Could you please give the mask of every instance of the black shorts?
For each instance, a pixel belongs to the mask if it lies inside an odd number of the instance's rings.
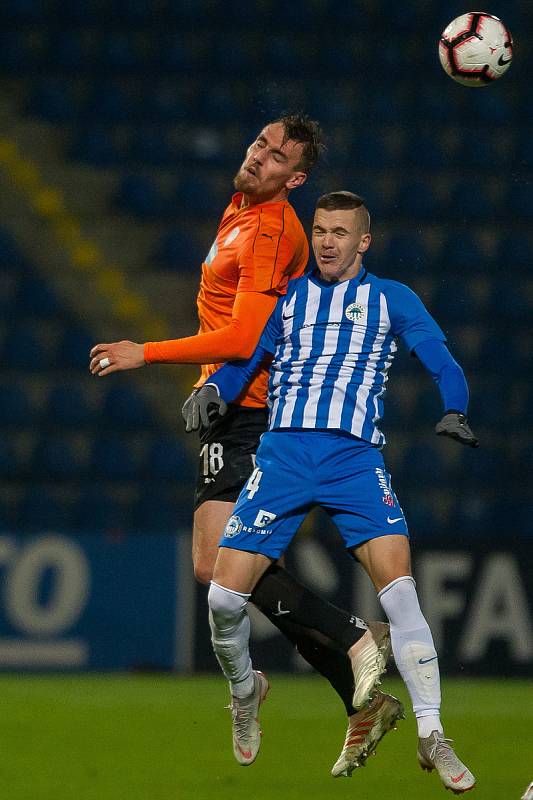
[[[266,408],[249,408],[230,404],[225,415],[208,428],[200,430],[200,448],[194,506],[195,510],[205,501],[212,500],[235,502],[243,486],[255,467],[255,455],[261,435],[267,430],[268,412]]]

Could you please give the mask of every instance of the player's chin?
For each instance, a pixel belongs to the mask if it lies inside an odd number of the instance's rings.
[[[250,193],[253,189],[257,187],[258,183],[258,179],[250,173],[245,171],[239,171],[234,179],[234,188],[238,191],[245,193]]]

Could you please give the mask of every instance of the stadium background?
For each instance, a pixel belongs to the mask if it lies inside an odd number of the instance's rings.
[[[507,0],[484,9],[503,18],[515,36],[515,63],[499,84],[475,91],[447,79],[436,58],[438,34],[453,17],[467,10],[463,2],[363,0],[358,2],[254,0],[231,4],[210,0],[13,0],[4,8],[0,45],[0,354],[0,668],[15,673],[28,670],[170,670],[195,673],[215,669],[209,646],[203,590],[194,586],[188,556],[196,442],[184,436],[178,412],[197,371],[186,368],[154,367],[97,381],[88,374],[88,350],[96,341],[164,339],[196,330],[195,296],[200,262],[208,250],[245,149],[263,123],[286,110],[303,109],[322,123],[328,142],[327,158],[291,199],[308,228],[317,194],[342,187],[364,195],[373,218],[373,246],[366,262],[370,270],[408,283],[419,293],[446,332],[451,349],[465,369],[471,388],[470,420],[483,445],[474,452],[435,438],[432,429],[440,413],[438,393],[419,366],[403,354],[393,368],[383,427],[390,441],[384,453],[411,527],[419,589],[439,645],[444,674],[530,676],[533,656],[531,605],[531,405],[533,198],[532,8],[529,0]],[[376,613],[371,586],[345,555],[323,516],[312,515],[289,556],[292,568],[321,592],[364,613]],[[270,628],[254,618],[257,662],[272,670],[300,670],[304,667]]]

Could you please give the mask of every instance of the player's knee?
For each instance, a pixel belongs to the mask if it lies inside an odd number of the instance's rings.
[[[240,594],[229,590],[212,582],[208,594],[208,602],[211,613],[217,626],[227,626],[237,622],[244,612],[248,598],[246,595]]]
[[[213,575],[213,565],[200,561],[195,561],[193,564],[194,578],[200,583],[205,585],[209,585],[212,579]]]

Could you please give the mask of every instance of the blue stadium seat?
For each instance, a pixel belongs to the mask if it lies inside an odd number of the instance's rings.
[[[527,324],[527,318],[531,316],[533,303],[531,278],[523,279],[513,275],[512,264],[509,264],[509,273],[510,280],[494,283],[491,299],[491,306],[490,310],[495,319],[502,319],[516,323],[523,321]]]
[[[533,240],[531,236],[524,232],[517,231],[512,234],[502,236],[499,240],[497,251],[497,264],[498,270],[506,274],[520,270],[530,272],[533,265]]]
[[[35,41],[26,31],[4,30],[0,34],[0,68],[5,72],[9,74],[14,74],[18,77],[36,68],[39,62],[40,53]]]
[[[44,532],[48,530],[58,530],[69,528],[71,521],[71,509],[69,504],[56,495],[50,485],[45,484],[29,487],[18,507],[17,524],[18,528],[33,530]]]
[[[533,220],[533,193],[531,189],[531,185],[527,179],[523,178],[519,181],[515,181],[509,185],[508,195],[506,208],[513,220],[519,219],[530,224]]]
[[[34,85],[27,102],[25,111],[28,115],[38,117],[52,123],[67,123],[73,121],[79,113],[79,105],[76,101],[71,87],[66,80],[48,77]]]
[[[440,255],[440,259],[448,272],[465,273],[471,273],[476,271],[485,272],[485,258],[477,239],[466,229],[460,227],[446,238]]]
[[[100,415],[101,419],[101,424],[113,430],[132,430],[146,428],[153,424],[153,419],[144,396],[134,386],[124,385],[117,385],[109,387],[104,398]]]
[[[114,493],[106,489],[106,485],[102,484],[83,489],[73,509],[73,517],[72,522],[76,529],[97,530],[120,530],[128,527],[130,519],[127,507],[122,503],[118,501]]]
[[[170,145],[166,131],[158,126],[151,126],[143,125],[135,130],[132,137],[129,145],[128,156],[130,162],[156,166],[169,166],[175,161],[176,155]]]
[[[453,188],[448,198],[447,213],[449,217],[463,220],[468,223],[472,221],[479,221],[486,222],[492,218],[495,210],[494,205],[487,187],[478,179],[466,179],[466,178],[457,182]]]
[[[32,473],[46,480],[68,480],[80,478],[84,471],[83,461],[70,440],[62,436],[56,436],[41,440],[34,451],[32,461]]]
[[[142,219],[153,219],[163,216],[169,209],[169,205],[154,179],[145,175],[129,174],[122,179],[115,200],[118,207],[126,212]]]
[[[51,357],[38,334],[30,327],[21,327],[15,326],[10,328],[3,343],[1,359],[5,368],[17,370],[38,371],[46,370],[51,364]]]
[[[122,83],[114,81],[94,87],[84,110],[84,115],[100,123],[120,123],[129,121],[135,118],[137,102],[132,94]]]
[[[95,337],[85,331],[73,326],[71,327],[66,327],[60,340],[55,360],[55,366],[64,369],[79,369],[88,370],[90,349],[95,345]]]
[[[163,36],[159,53],[160,65],[161,71],[168,71],[177,72],[184,75],[194,75],[200,64],[200,49],[196,41],[185,31],[171,32]]]
[[[134,527],[139,530],[147,532],[174,532],[180,527],[190,529],[192,522],[192,503],[184,503],[182,498],[178,494],[175,487],[163,489],[156,484],[148,484],[144,486],[143,492],[133,509],[132,518]]]
[[[34,275],[23,278],[19,283],[12,312],[18,319],[26,317],[42,319],[57,317],[61,311],[61,307],[53,290],[48,282]]]
[[[47,50],[47,61],[49,66],[61,68],[67,70],[84,70],[88,68],[91,62],[91,38],[87,36],[80,30],[61,30],[53,33],[50,39]]]
[[[134,34],[121,30],[117,30],[105,35],[99,43],[97,58],[98,62],[105,71],[118,72],[124,72],[142,68],[142,55],[138,48],[137,38]]]
[[[400,264],[408,269],[411,267],[428,267],[430,259],[427,247],[422,236],[413,231],[412,233],[401,233],[393,235],[389,240],[385,252],[385,261],[387,270],[390,268],[394,269],[396,265]]]
[[[106,167],[119,165],[126,157],[126,148],[119,147],[115,141],[112,131],[107,127],[98,123],[93,125],[84,126],[75,133],[71,144],[68,150],[69,157],[74,160],[89,164],[95,167]]]
[[[127,438],[109,435],[97,438],[93,443],[90,462],[92,475],[96,478],[102,480],[131,480],[138,474],[137,458]]]
[[[97,417],[82,387],[76,383],[65,383],[53,387],[48,397],[45,410],[45,420],[48,425],[57,426],[62,429],[82,429],[88,427],[96,421]]]
[[[17,272],[23,271],[25,266],[25,260],[19,247],[12,235],[5,228],[0,228],[0,266],[12,269],[17,268]]]
[[[435,221],[439,218],[441,205],[440,200],[428,181],[410,179],[404,183],[394,205],[396,214],[402,216],[407,216],[410,220],[419,219],[430,221]]]
[[[479,492],[474,490],[470,493],[462,491],[458,495],[453,510],[450,529],[460,531],[467,541],[486,540],[488,535],[494,531],[494,522],[495,518],[494,507],[496,505]]]
[[[190,273],[196,273],[200,265],[207,254],[202,251],[194,238],[186,231],[182,229],[178,230],[171,230],[164,235],[158,243],[153,256],[155,264],[161,268],[168,269]]]
[[[0,428],[30,428],[35,418],[35,413],[30,399],[23,385],[12,382],[7,382],[4,378],[4,382],[0,386]]]
[[[421,483],[430,486],[436,486],[440,485],[447,474],[447,468],[439,447],[438,443],[434,443],[419,443],[413,444],[407,447],[403,455],[403,463],[404,481],[408,481],[410,486],[417,486]]]
[[[0,479],[12,479],[20,477],[22,470],[22,466],[14,441],[3,433],[0,437]]]
[[[447,164],[447,157],[434,133],[426,133],[417,134],[411,138],[405,152],[405,162],[413,165],[419,168],[436,169],[443,169]]]
[[[149,447],[144,468],[145,474],[155,480],[164,480],[168,479],[181,482],[186,481],[192,484],[196,466],[195,461],[177,437],[162,437],[154,440]]]

